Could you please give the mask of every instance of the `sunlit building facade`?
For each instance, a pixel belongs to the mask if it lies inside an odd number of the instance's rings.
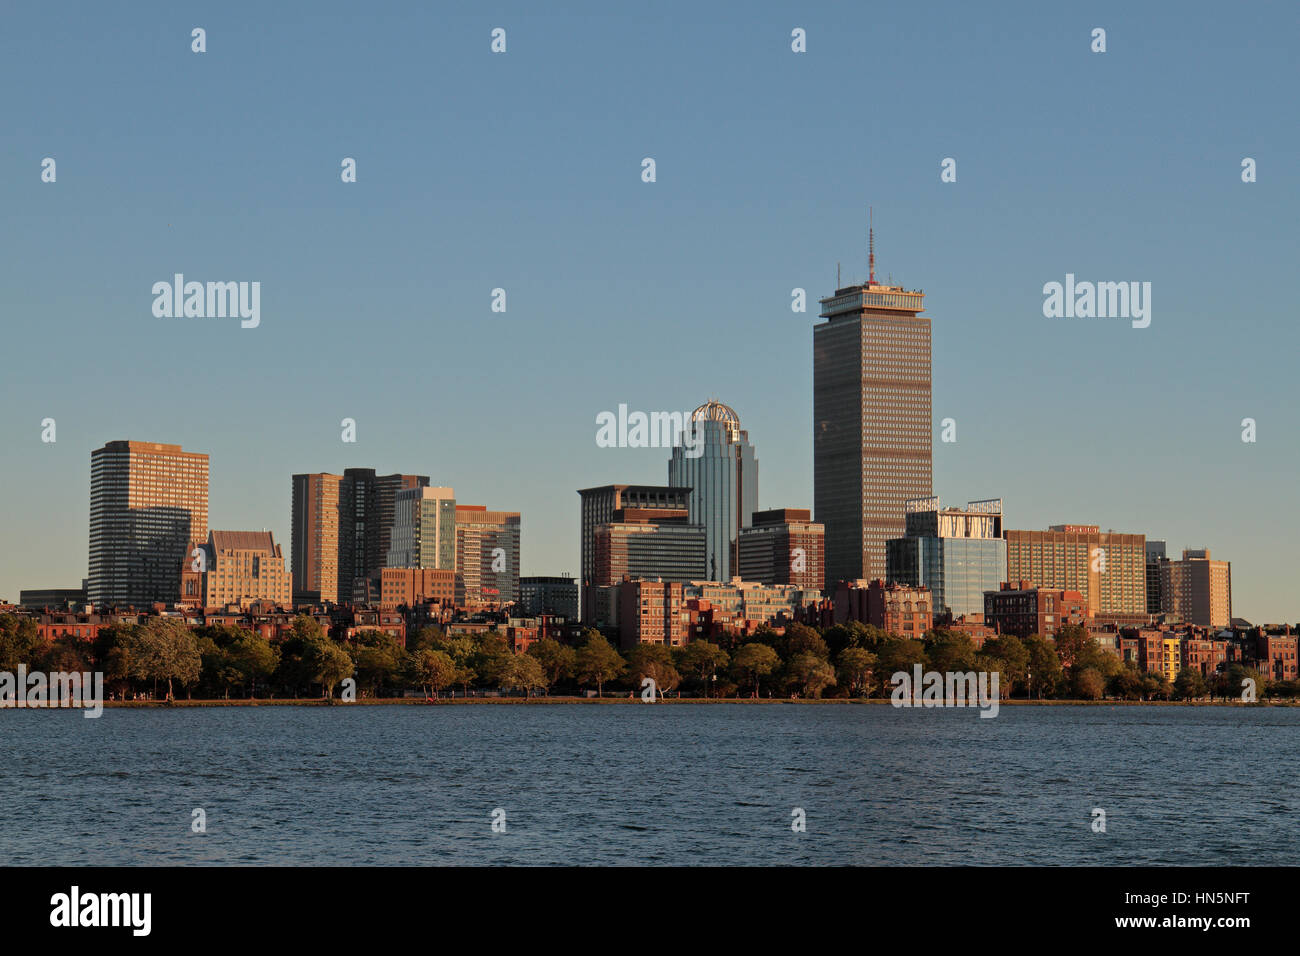
[[[673,448],[668,466],[668,486],[689,489],[688,507],[690,522],[705,527],[707,554],[706,576],[711,580],[726,581],[738,572],[738,537],[741,529],[748,526],[758,503],[758,462],[746,431],[742,430],[736,411],[721,402],[710,400],[693,411],[689,424],[692,448],[682,443]]]
[[[1119,613],[1145,617],[1147,609],[1146,588],[1147,559],[1144,535],[1100,531],[1097,525],[1055,525],[1044,531],[1007,530],[1005,534],[1007,545],[1007,581],[1027,581],[1037,587],[1077,591],[1084,596],[1090,616]]]
[[[904,504],[908,499],[932,495],[931,334],[930,318],[922,316],[924,294],[874,282],[874,274],[865,284],[837,289],[834,295],[821,301],[821,317],[828,320],[813,327],[814,419],[814,518],[825,526],[826,586],[832,589],[838,581],[886,577],[888,540],[904,535]]]
[[[207,538],[209,455],[184,451],[180,445],[130,441],[111,441],[91,453],[88,601],[96,605],[129,605],[142,608],[156,602],[175,604],[180,593],[180,570],[190,542]]]
[[[984,613],[984,592],[998,589],[1007,578],[1006,542],[1002,537],[1002,500],[994,499],[970,502],[965,509],[956,508],[942,509],[937,496],[909,500],[905,505],[905,536],[890,540],[887,545],[888,582],[929,588],[932,595],[934,618],[940,620]]]

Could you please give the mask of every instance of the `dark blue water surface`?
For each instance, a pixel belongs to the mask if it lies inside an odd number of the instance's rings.
[[[996,719],[980,719],[976,710],[900,709],[877,705],[637,705],[275,707],[105,711],[97,721],[69,711],[0,711],[0,853],[7,864],[905,864],[1294,864],[1300,861],[1297,784],[1300,708],[1004,706]],[[193,809],[206,811],[207,833],[191,832]],[[790,829],[794,807],[806,812],[807,832]],[[1106,812],[1106,833],[1092,831],[1093,808]],[[507,830],[494,834],[491,813],[503,808]]]

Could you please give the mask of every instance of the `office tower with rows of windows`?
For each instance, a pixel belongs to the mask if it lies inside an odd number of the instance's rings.
[[[1007,552],[1007,582],[1025,581],[1034,587],[1076,591],[1084,596],[1089,614],[1136,624],[1144,623],[1147,615],[1146,577],[1147,556],[1145,535],[1100,531],[1098,525],[1053,525],[1046,531],[1009,530],[1005,532]]]
[[[429,476],[399,474],[377,475],[374,469],[351,468],[344,471],[339,487],[339,550],[338,563],[340,599],[345,602],[363,600],[366,583],[385,567],[396,507],[396,496],[399,491],[429,486]]]
[[[365,600],[369,585],[386,563],[396,511],[396,497],[399,491],[427,487],[429,476],[400,474],[377,475],[374,469],[349,468],[341,475],[323,473],[293,475],[291,558],[294,601],[344,603]]]
[[[456,503],[453,489],[449,487],[417,487],[397,491],[395,498],[395,512],[386,564],[390,568],[435,568],[456,571]]]
[[[812,521],[809,509],[772,509],[753,513],[750,527],[740,530],[738,551],[739,559],[738,576],[745,581],[773,585],[793,585],[805,591],[816,593],[824,589],[824,526]]]
[[[292,481],[291,527],[291,563],[292,597],[294,603],[337,603],[340,599],[339,576],[340,498],[341,476],[325,473],[293,474]]]
[[[1226,628],[1232,621],[1231,562],[1211,560],[1209,549],[1184,549],[1181,560],[1166,560],[1159,565],[1161,584],[1161,612],[1178,615],[1183,620],[1197,626],[1212,628]]]
[[[455,567],[455,599],[458,607],[485,605],[503,606],[519,600],[519,581],[521,521],[519,512],[493,511],[482,505],[459,505],[455,507],[456,562]]]
[[[546,614],[556,615],[575,622],[579,617],[579,584],[570,574],[556,576],[529,576],[520,578],[520,611],[527,616]]]
[[[180,594],[180,568],[191,541],[206,539],[208,532],[209,455],[183,451],[180,445],[130,441],[111,441],[91,453],[91,469],[88,600],[97,605],[114,604],[141,607],[157,602],[175,604]]]
[[[656,516],[667,517],[670,512],[673,523],[680,524],[689,512],[690,487],[674,487],[616,484],[577,490],[581,498],[580,515],[581,610],[583,622],[591,622],[594,605],[590,602],[597,584],[596,544],[596,529],[615,520],[616,513],[639,516],[652,521]],[[689,576],[697,578],[704,575],[703,560]]]
[[[875,282],[873,268],[867,283],[840,288],[820,302],[822,323],[815,325],[813,338],[814,418],[814,519],[825,526],[826,587],[833,588],[840,581],[886,577],[886,541],[903,535],[905,501],[932,495],[931,327],[929,318],[922,316],[924,293]]]

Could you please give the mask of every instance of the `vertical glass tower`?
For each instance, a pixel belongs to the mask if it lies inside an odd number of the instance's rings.
[[[720,402],[711,399],[693,412],[688,426],[694,435],[702,436],[702,453],[693,459],[684,444],[673,448],[668,467],[669,487],[689,488],[689,523],[705,526],[707,555],[706,577],[712,581],[724,582],[740,572],[737,552],[740,527],[749,527],[758,505],[758,462],[746,431],[741,430],[737,412]]]
[[[841,580],[886,578],[886,541],[904,535],[906,500],[932,495],[931,332],[929,317],[922,317],[924,293],[874,282],[874,269],[867,283],[842,288],[821,302],[824,323],[814,326],[814,519],[825,526],[826,587],[832,588]]]
[[[988,499],[970,502],[965,509],[955,508],[941,509],[938,497],[927,497],[906,502],[906,536],[890,540],[887,546],[887,580],[907,585],[928,587],[932,593],[934,619],[937,624],[960,616],[984,613],[984,592],[998,590],[1007,577],[1007,545],[1002,536],[1002,499]]]
[[[453,488],[424,486],[404,489],[397,492],[394,501],[394,517],[386,563],[389,568],[429,568],[456,571],[456,504]]]

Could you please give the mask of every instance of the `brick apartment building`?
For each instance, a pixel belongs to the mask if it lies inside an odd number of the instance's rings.
[[[1016,589],[1004,582],[1002,590],[985,592],[985,622],[999,633],[1015,635],[1022,638],[1034,634],[1045,636],[1055,635],[1065,625],[1084,625],[1088,620],[1087,601],[1081,593],[1075,590],[1030,587],[1026,581],[1020,580]]]
[[[834,623],[841,624],[851,621],[858,621],[906,638],[921,639],[933,625],[933,609],[931,593],[928,588],[885,583],[881,578],[869,582],[862,580],[839,582],[834,595]]]

